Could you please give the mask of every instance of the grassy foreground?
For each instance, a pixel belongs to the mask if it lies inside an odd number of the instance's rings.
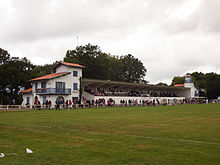
[[[6,153],[5,157],[0,159],[0,164],[5,165],[19,165],[46,164],[51,165],[55,164],[59,165],[86,164],[94,164],[98,165],[113,164],[132,164],[161,165],[165,164],[180,165],[202,164],[207,165],[220,165],[220,104],[209,104],[207,105],[188,105],[157,107],[138,107],[98,108],[74,110],[62,110],[58,111],[54,110],[43,110],[12,112],[4,111],[0,112],[0,153]],[[33,150],[34,154],[27,154],[25,150],[26,147]]]

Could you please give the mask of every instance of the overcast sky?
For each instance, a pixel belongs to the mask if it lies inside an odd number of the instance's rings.
[[[140,59],[148,70],[146,78],[151,83],[165,82],[170,84],[174,76],[183,75],[186,73],[195,71],[220,73],[220,0],[109,0],[105,1],[101,0],[0,0],[0,47],[8,51],[12,56],[27,57],[32,63],[40,65],[53,63],[57,60],[63,60],[65,54],[68,49],[74,49],[77,45],[77,35],[79,45],[84,45],[88,43],[95,45],[99,45],[103,52],[109,53],[113,55],[122,55],[131,54]]]

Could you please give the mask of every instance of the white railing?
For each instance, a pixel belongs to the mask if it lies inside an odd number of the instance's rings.
[[[41,106],[37,105],[24,105],[26,106],[18,105],[0,105],[0,110],[19,110],[34,109],[46,109],[47,108],[46,105],[39,105]]]
[[[44,105],[23,105],[25,106],[19,105],[0,105],[0,111],[3,110],[34,110],[49,109],[56,109],[56,105],[50,106],[51,107]],[[60,106],[59,104],[59,109],[69,109],[82,108],[89,107],[89,105],[85,104],[86,105],[75,104],[70,106],[65,104],[61,104]]]
[[[20,105],[0,105],[0,110],[4,110],[15,109],[21,109],[22,106]]]

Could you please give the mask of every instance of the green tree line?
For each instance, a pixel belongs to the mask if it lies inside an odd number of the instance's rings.
[[[137,58],[130,54],[122,56],[116,56],[105,53],[102,52],[99,46],[95,45],[88,44],[84,46],[79,46],[75,48],[77,49],[71,50],[67,50],[65,58],[64,56],[64,61],[67,62],[77,63],[86,66],[86,68],[83,72],[83,77],[88,78],[101,79],[108,80],[123,81],[128,82],[143,83],[147,83],[147,82],[144,78],[146,74],[146,69],[142,62]]]
[[[22,89],[26,89],[31,87],[31,83],[27,81],[35,77],[38,77],[43,75],[48,74],[53,72],[52,68],[53,64],[51,65],[38,66],[31,63],[27,58],[23,58],[13,57],[5,50],[1,48],[0,49],[0,104],[11,104],[13,99],[15,99],[16,103],[19,104],[22,102],[22,96],[18,92]]]

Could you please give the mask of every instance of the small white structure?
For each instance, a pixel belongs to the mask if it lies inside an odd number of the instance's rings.
[[[190,88],[190,91],[186,97],[192,98],[195,97],[199,97],[199,91],[194,85],[194,81],[192,79],[191,75],[187,75],[185,76],[184,87],[186,88]]]
[[[177,84],[173,86],[176,87],[183,87],[186,89],[182,91],[181,90],[179,94],[183,95],[184,97],[191,98],[198,98],[199,96],[199,90],[195,87],[194,82],[192,79],[191,75],[186,75],[185,77],[184,84]]]

